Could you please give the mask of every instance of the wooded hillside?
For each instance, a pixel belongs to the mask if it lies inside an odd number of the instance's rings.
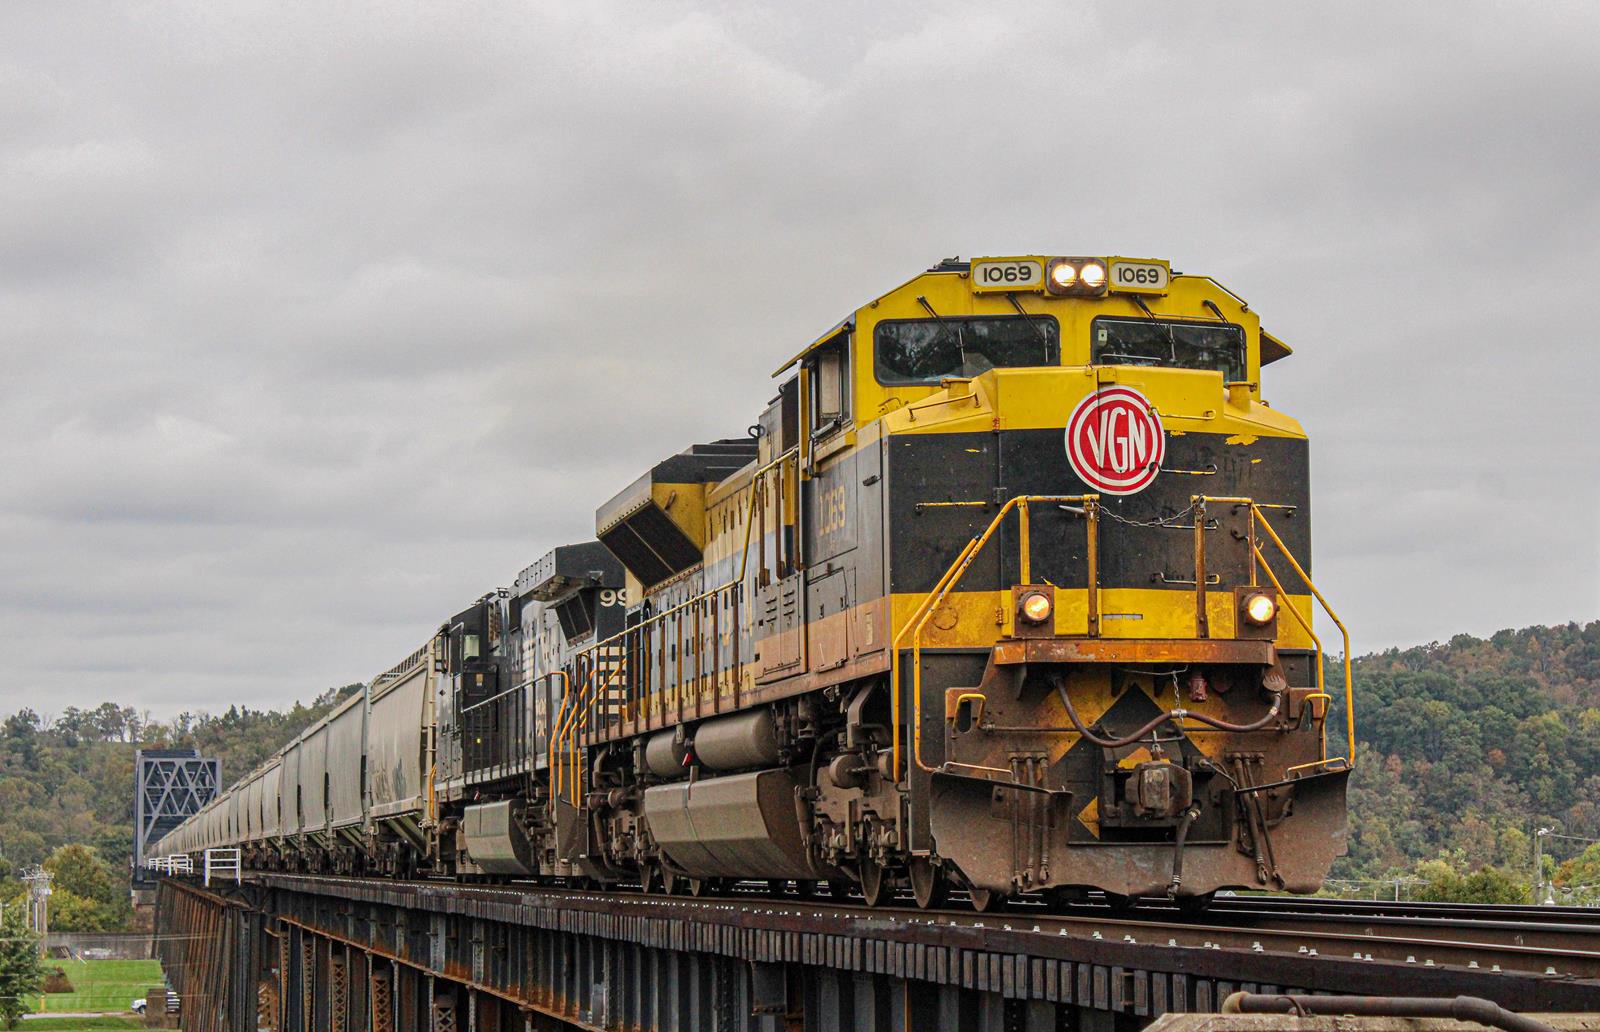
[[[1351,851],[1334,872],[1348,878],[1390,878],[1423,860],[1442,857],[1462,871],[1493,865],[1532,881],[1535,828],[1550,827],[1543,851],[1565,861],[1583,850],[1583,839],[1600,839],[1600,622],[1499,632],[1486,640],[1463,635],[1449,641],[1361,657],[1355,664],[1359,761],[1351,792]]]

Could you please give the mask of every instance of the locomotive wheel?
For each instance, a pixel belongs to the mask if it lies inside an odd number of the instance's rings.
[[[689,896],[701,898],[714,894],[717,889],[716,880],[709,878],[687,878]]]
[[[892,893],[883,865],[870,859],[863,859],[859,865],[860,887],[866,906],[877,907],[883,905]]]
[[[663,883],[663,873],[659,865],[651,863],[642,865],[640,873],[640,883],[641,891],[646,894],[661,894],[665,891]]]
[[[675,872],[663,867],[661,871],[661,891],[668,896],[683,893],[686,879]]]
[[[973,908],[976,912],[989,913],[997,911],[1002,908],[1007,897],[1003,894],[989,889],[982,889],[973,886],[969,891]]]
[[[917,857],[912,859],[909,869],[910,882],[917,905],[922,909],[935,909],[945,906],[948,894],[948,880],[940,867],[934,865],[927,857]]]

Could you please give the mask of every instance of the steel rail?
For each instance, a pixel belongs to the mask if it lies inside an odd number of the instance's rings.
[[[1246,896],[1218,898],[1211,909],[1257,907],[1266,912],[1334,912],[1353,915],[1361,914],[1406,915],[1425,917],[1455,916],[1465,920],[1485,918],[1502,920],[1518,918],[1600,925],[1600,907],[1518,904],[1486,904],[1422,901],[1354,900],[1329,897]]]
[[[1492,984],[1497,976],[1513,974],[1578,982],[1591,988],[1600,1001],[1600,950],[1526,945],[1516,940],[1528,925],[1501,921],[1495,928],[1408,923],[1398,916],[1391,925],[1368,922],[1358,928],[1271,927],[1218,923],[1227,915],[1207,913],[1193,919],[1175,919],[1173,912],[1115,913],[1088,907],[1053,913],[1040,903],[985,915],[961,908],[927,911],[909,906],[867,907],[864,903],[805,899],[786,895],[777,897],[749,883],[728,896],[696,898],[649,893],[550,887],[533,882],[514,882],[501,886],[470,886],[442,880],[411,881],[248,872],[245,879],[341,895],[358,886],[426,897],[499,899],[511,902],[598,910],[667,907],[677,916],[711,920],[731,907],[756,903],[802,919],[802,924],[822,926],[841,921],[860,922],[879,930],[915,926],[968,929],[979,933],[1018,930],[1079,940],[1161,947],[1174,950],[1222,950],[1239,957],[1270,955],[1306,957],[1322,961],[1353,961],[1379,980],[1385,971],[1466,973]]]
[[[1414,936],[1449,936],[1454,941],[1470,941],[1493,947],[1501,943],[1544,950],[1563,951],[1600,960],[1600,930],[1594,923],[1560,920],[1558,915],[1547,915],[1545,920],[1531,921],[1524,915],[1492,912],[1462,916],[1445,914],[1419,915],[1402,911],[1378,912],[1353,912],[1338,909],[1310,910],[1268,906],[1234,907],[1231,900],[1212,904],[1199,919],[1212,924],[1251,929],[1283,931],[1320,930],[1357,937]],[[1171,917],[1172,910],[1152,907],[1148,916],[1152,921]]]

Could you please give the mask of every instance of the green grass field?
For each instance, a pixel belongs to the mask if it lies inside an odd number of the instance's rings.
[[[27,1032],[94,1032],[105,1029],[135,1029],[144,1027],[142,1020],[134,1017],[103,1016],[90,1018],[37,1018],[29,1019],[19,1024],[18,1028]]]
[[[40,1012],[127,1012],[131,1000],[143,997],[149,988],[163,985],[160,963],[153,960],[50,960],[46,966],[60,966],[74,986],[74,992],[49,994],[41,998]],[[27,1022],[25,1027],[32,1029],[122,1027],[117,1025],[85,1025],[81,1023],[72,1025],[46,1025],[35,1019]]]

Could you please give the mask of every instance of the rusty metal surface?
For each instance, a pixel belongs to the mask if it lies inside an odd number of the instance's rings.
[[[513,887],[495,888],[272,875],[258,880],[308,907],[347,912],[357,904],[415,911],[686,951],[733,955],[752,961],[790,960],[809,965],[875,971],[929,981],[955,980],[986,990],[991,978],[977,971],[991,965],[994,976],[1021,980],[1026,992],[1060,991],[1064,980],[1090,979],[1115,970],[1126,985],[1161,986],[1170,1010],[1179,984],[1186,1008],[1207,1009],[1243,983],[1324,991],[1363,994],[1376,984],[1415,995],[1480,995],[1516,1009],[1569,1009],[1600,1004],[1600,954],[1580,949],[1554,949],[1509,943],[1503,928],[1462,926],[1453,938],[1401,925],[1370,935],[1341,930],[1278,929],[1169,921],[1161,913],[1145,918],[1022,910],[1002,914],[940,913],[746,897],[700,900]]]
[[[1001,893],[1088,886],[1128,896],[1200,896],[1226,888],[1315,892],[1343,847],[1346,833],[1345,771],[1291,777],[1320,759],[1318,735],[1291,733],[1283,708],[1286,685],[1272,664],[1275,649],[1270,641],[1221,639],[1180,643],[1193,685],[1182,685],[1170,666],[1138,670],[1175,645],[1169,641],[1052,639],[1002,642],[972,694],[982,696],[983,717],[964,721],[947,706],[942,748],[947,767],[933,778],[930,824],[935,849],[971,886]]]
[[[1040,638],[998,642],[994,648],[994,662],[1000,664],[1076,662],[1129,664],[1158,663],[1173,665],[1186,663],[1231,664],[1269,666],[1274,662],[1275,647],[1272,641],[1243,639],[1131,639],[1099,638]]]

